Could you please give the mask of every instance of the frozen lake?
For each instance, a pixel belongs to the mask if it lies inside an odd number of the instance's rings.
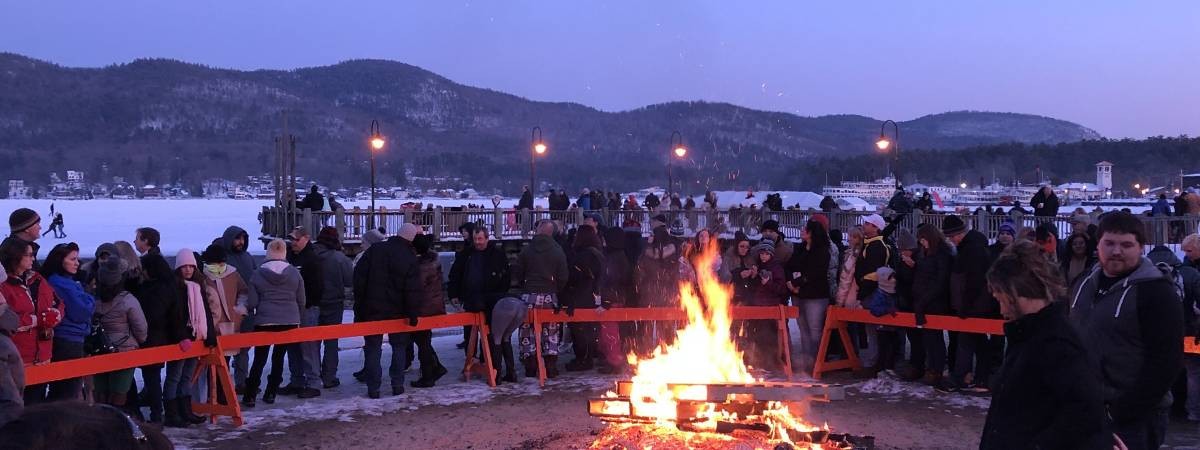
[[[54,244],[76,241],[84,258],[90,258],[99,244],[119,240],[133,241],[136,229],[140,227],[153,227],[162,233],[161,249],[166,256],[173,256],[182,247],[202,251],[231,224],[246,229],[252,241],[250,251],[256,254],[265,253],[256,240],[262,234],[258,216],[263,207],[273,204],[272,200],[194,199],[167,200],[161,199],[124,200],[110,199],[78,200],[21,200],[1,199],[0,206],[5,221],[13,210],[24,207],[37,211],[42,217],[42,232],[49,231],[50,204],[54,204],[56,212],[63,213],[66,238],[56,239],[49,233],[37,242],[43,246],[39,257],[44,258]],[[417,201],[440,206],[460,206],[469,203],[492,205],[490,199],[423,199],[419,200],[376,200],[377,207],[398,208],[405,202]],[[342,202],[346,208],[369,207],[369,201],[348,202]],[[504,199],[501,204],[502,208],[515,205],[517,199]]]

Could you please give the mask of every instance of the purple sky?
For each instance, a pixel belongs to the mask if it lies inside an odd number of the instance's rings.
[[[281,0],[92,2],[41,0],[0,5],[0,49],[71,66],[101,66],[142,57],[167,57],[214,66],[244,69],[306,67],[356,58],[393,59],[420,66],[462,83],[503,91],[538,100],[577,102],[605,110],[621,110],[672,100],[724,101],[754,108],[813,115],[849,113],[906,120],[933,113],[962,109],[1032,113],[1078,122],[1110,137],[1200,135],[1200,4],[1191,0],[1140,2],[1102,0],[973,2],[960,0],[819,2],[665,1],[594,2],[580,1],[285,1]]]

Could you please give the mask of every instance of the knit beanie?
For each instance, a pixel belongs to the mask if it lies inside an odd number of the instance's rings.
[[[10,214],[9,222],[11,231],[14,234],[22,232],[40,222],[40,216],[34,210],[27,208],[19,208]]]
[[[765,220],[762,224],[759,231],[765,231],[770,230],[778,232],[779,230],[779,222],[775,220]]]
[[[362,245],[363,250],[365,250],[374,244],[382,241],[386,238],[382,233],[377,230],[373,229],[364,233],[361,239]]]
[[[173,269],[177,270],[182,267],[187,265],[191,265],[198,268],[198,265],[196,259],[192,250],[188,248],[181,248],[176,256]]]
[[[876,273],[878,288],[882,291],[889,294],[895,294],[896,290],[896,280],[894,276],[894,271],[889,267],[885,266],[877,269]]]
[[[417,235],[421,233],[421,228],[411,223],[404,223],[398,231],[397,236],[410,242],[412,242]]]
[[[1016,234],[1016,230],[1015,223],[1010,220],[1006,220],[1000,224],[998,231],[1001,233],[1006,233],[1015,236]]]
[[[966,229],[966,223],[957,215],[948,215],[943,220],[941,228],[944,235],[951,236],[964,232]]]
[[[830,221],[828,217],[824,214],[815,214],[809,219],[819,223],[823,226],[826,231],[830,230]]]
[[[775,245],[771,241],[763,240],[753,247],[751,254],[757,256],[761,252],[768,252],[773,258],[775,255]]]
[[[126,266],[123,260],[119,258],[108,258],[100,264],[97,270],[97,281],[99,286],[116,286],[123,283],[126,270]]]

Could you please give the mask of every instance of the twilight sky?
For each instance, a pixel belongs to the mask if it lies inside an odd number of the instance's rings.
[[[709,100],[806,115],[851,113],[906,121],[927,114],[963,109],[1031,113],[1075,121],[1110,137],[1200,135],[1200,2],[1192,0],[1133,2],[1118,0],[1017,0],[990,2],[969,0],[881,1],[586,1],[582,0],[424,1],[375,0],[348,2],[313,0],[116,1],[0,0],[0,49],[71,66],[97,67],[144,57],[166,57],[214,66],[244,69],[284,69],[329,64],[356,58],[395,59],[431,70],[459,82],[545,101],[572,101],[611,111],[674,100]]]

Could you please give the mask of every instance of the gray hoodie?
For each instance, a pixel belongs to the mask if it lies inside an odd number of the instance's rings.
[[[293,266],[285,261],[277,260],[268,260],[252,273],[250,285],[255,294],[248,298],[247,306],[254,318],[255,326],[272,325],[300,325],[301,312],[304,308],[306,300],[303,282],[299,271]]]
[[[23,391],[25,387],[25,377],[22,359],[18,350],[11,339],[11,335],[15,333],[19,323],[17,315],[11,310],[7,304],[0,304],[0,426],[18,417],[23,409]]]

